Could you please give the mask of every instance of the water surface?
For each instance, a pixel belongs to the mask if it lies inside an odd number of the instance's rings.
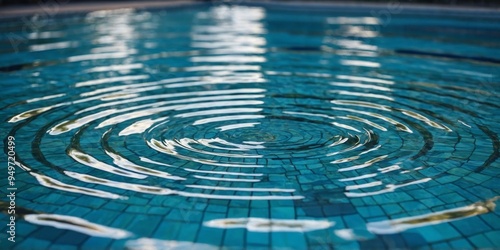
[[[0,79],[3,95],[0,102],[1,134],[8,155],[8,136],[15,136],[16,170],[16,243],[10,246],[18,249],[66,247],[143,249],[147,247],[193,249],[251,249],[408,248],[428,247],[439,249],[500,248],[500,214],[496,206],[499,195],[499,111],[500,19],[494,17],[454,15],[442,17],[392,13],[389,18],[365,11],[357,12],[336,10],[307,12],[258,7],[216,5],[179,9],[148,11],[126,9],[52,18],[35,30],[26,27],[26,22],[8,19],[0,24]],[[2,198],[2,222],[8,222],[8,197]],[[2,180],[2,190],[7,191],[8,183]],[[23,38],[12,45],[12,37]],[[3,163],[7,172],[7,155]]]

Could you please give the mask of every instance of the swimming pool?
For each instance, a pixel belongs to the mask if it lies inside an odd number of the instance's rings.
[[[308,10],[273,5],[259,6],[218,4],[159,10],[118,9],[50,18],[35,29],[25,20],[9,19],[0,23],[0,80],[3,93],[0,106],[3,145],[2,174],[2,241],[16,249],[124,249],[219,249],[332,249],[430,248],[439,249],[500,248],[500,214],[496,206],[500,193],[499,171],[500,19],[499,14],[409,9],[395,5],[362,8],[317,6]]]

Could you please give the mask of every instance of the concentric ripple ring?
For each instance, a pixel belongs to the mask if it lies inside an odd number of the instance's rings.
[[[390,24],[384,17],[353,9],[312,10],[314,15],[279,7],[224,4],[202,4],[186,8],[159,10],[120,9],[51,18],[41,29],[27,33],[17,52],[12,49],[7,35],[0,40],[0,79],[5,98],[1,99],[2,133],[7,156],[15,140],[15,172],[18,237],[27,240],[12,247],[25,250],[40,240],[47,248],[65,245],[139,249],[143,246],[154,248],[285,248],[312,249],[316,247],[433,248],[497,248],[500,217],[496,204],[499,198],[500,114],[499,50],[500,24],[497,14],[470,17],[461,12],[422,20],[422,13],[407,11],[392,13]],[[18,20],[6,19],[0,26],[0,34],[12,34],[24,24]],[[8,214],[9,201],[1,201],[3,213]],[[72,236],[81,242],[69,243]],[[47,234],[56,227],[53,238]]]

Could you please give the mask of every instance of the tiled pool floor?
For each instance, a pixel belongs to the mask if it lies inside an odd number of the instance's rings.
[[[499,174],[499,110],[500,20],[497,12],[448,11],[400,6],[370,5],[364,8],[336,5],[304,9],[272,5],[201,4],[193,6],[152,10],[120,9],[50,17],[43,22],[25,19],[2,19],[0,32],[0,85],[5,96],[0,100],[1,130],[4,151],[1,190],[7,195],[1,199],[2,245],[10,249],[401,249],[500,249]]]

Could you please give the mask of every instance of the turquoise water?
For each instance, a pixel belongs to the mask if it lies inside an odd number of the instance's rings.
[[[194,7],[153,11],[125,9],[49,18],[34,28],[26,20],[4,19],[0,24],[0,82],[3,94],[0,105],[3,146],[1,191],[7,194],[15,192],[15,209],[9,207],[13,196],[2,196],[2,244],[14,249],[270,249],[384,249],[418,248],[449,249],[500,248],[499,171],[500,17],[480,15],[426,15],[392,10],[380,16],[381,9],[305,11],[253,6],[202,5]],[[15,210],[15,243],[8,240],[11,211]]]

